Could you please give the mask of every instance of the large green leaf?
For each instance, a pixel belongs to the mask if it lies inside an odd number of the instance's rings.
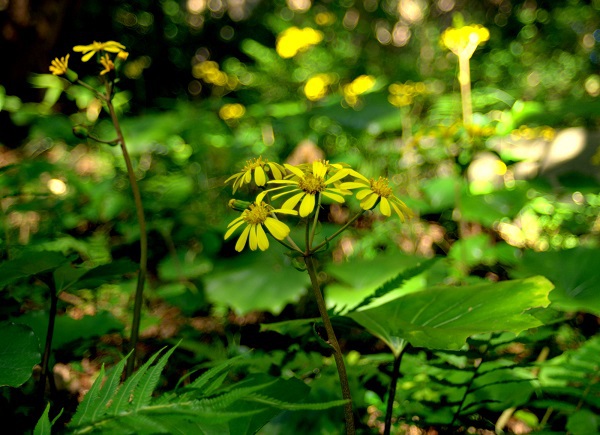
[[[25,325],[5,322],[0,325],[0,386],[8,386],[17,387],[23,384],[31,377],[33,366],[40,362],[41,357],[39,349],[39,342],[32,329]]]
[[[538,252],[526,251],[522,261],[511,275],[517,278],[540,274],[546,276],[556,287],[550,297],[553,308],[568,311],[582,311],[600,315],[600,249],[579,248],[553,252]]]
[[[245,254],[228,261],[223,261],[219,264],[220,270],[206,277],[206,292],[210,300],[230,307],[241,314],[256,310],[264,310],[277,314],[289,303],[296,302],[310,283],[308,273],[298,271],[289,264],[283,264],[288,259],[275,249],[269,248],[268,252],[252,254]]]
[[[59,253],[51,251],[42,251],[38,252],[30,252],[17,259],[6,261],[0,265],[0,286],[3,286],[15,280],[50,271],[55,269],[68,261],[65,256]]]
[[[402,296],[377,307],[351,313],[349,316],[387,344],[397,355],[407,342],[416,347],[424,347],[436,349],[458,349],[464,345],[467,338],[475,334],[498,331],[507,331],[519,333],[527,329],[541,325],[541,321],[526,311],[539,307],[546,307],[551,303],[547,296],[554,286],[545,277],[533,277],[527,279],[465,286],[461,287],[441,286]]]

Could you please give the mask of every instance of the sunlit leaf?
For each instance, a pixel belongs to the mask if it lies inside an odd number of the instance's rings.
[[[440,286],[403,296],[380,306],[349,314],[349,316],[387,344],[397,354],[407,342],[416,347],[424,347],[438,349],[458,349],[463,346],[469,336],[480,333],[499,331],[507,331],[518,333],[541,324],[540,320],[526,312],[533,308],[546,307],[551,303],[547,296],[554,286],[543,277],[533,277],[525,280],[508,281],[497,283],[487,283],[460,287]]]

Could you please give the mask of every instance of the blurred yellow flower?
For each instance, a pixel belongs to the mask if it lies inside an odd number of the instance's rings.
[[[291,58],[300,52],[305,50],[311,46],[317,44],[323,40],[323,33],[312,28],[305,28],[301,29],[297,27],[290,27],[282,32],[277,38],[276,47],[277,53],[283,58]]]
[[[372,179],[368,179],[356,171],[350,173],[358,179],[353,182],[345,182],[340,185],[340,189],[361,189],[356,193],[356,198],[361,201],[360,205],[363,210],[372,210],[378,203],[380,212],[387,217],[391,216],[392,209],[404,223],[406,216],[411,217],[412,213],[405,203],[395,196],[386,178],[381,177],[377,180]]]
[[[225,180],[225,184],[232,180],[233,180],[233,193],[243,185],[251,182],[253,172],[254,174],[254,180],[257,186],[264,186],[267,181],[267,173],[271,171],[271,178],[274,179],[279,180],[284,178],[286,171],[284,167],[277,163],[268,161],[268,159],[264,159],[260,155],[257,159],[247,160],[246,164],[239,173],[237,173]]]
[[[299,167],[286,164],[283,165],[295,176],[291,179],[271,180],[267,184],[282,184],[283,186],[270,189],[259,194],[256,201],[262,200],[267,193],[282,189],[288,190],[273,196],[272,199],[274,200],[282,196],[297,192],[299,192],[285,201],[281,209],[293,210],[300,201],[299,216],[305,217],[312,213],[315,207],[317,195],[321,195],[340,203],[346,202],[343,196],[352,192],[335,187],[338,181],[350,174],[351,169],[343,168],[339,165],[330,165],[325,161],[314,161],[312,165]],[[307,170],[301,170],[303,167]]]
[[[112,61],[108,55],[109,54],[104,54],[100,59],[100,63],[104,68],[100,73],[100,75],[104,75],[114,70],[115,68],[114,62]]]
[[[460,57],[465,57],[470,58],[478,46],[484,42],[489,40],[490,34],[488,29],[480,25],[471,25],[458,28],[449,28],[445,30],[441,36],[441,40],[444,45],[455,54]]]
[[[71,54],[68,54],[64,57],[60,58],[56,58],[52,60],[51,65],[49,69],[53,75],[63,75],[67,73],[68,69],[68,62],[70,55]]]
[[[342,90],[346,101],[349,105],[353,107],[357,104],[358,100],[358,96],[365,93],[373,88],[376,82],[376,80],[373,76],[369,75],[361,75],[348,84],[343,86]]]
[[[251,204],[248,209],[244,210],[240,216],[234,220],[228,225],[228,229],[223,238],[228,239],[238,228],[245,224],[247,224],[237,241],[235,247],[236,251],[241,252],[244,248],[247,241],[251,250],[259,249],[265,251],[269,246],[269,242],[263,227],[266,227],[270,234],[278,240],[282,240],[289,235],[290,229],[286,224],[271,216],[275,213],[280,213],[296,215],[297,211],[291,210],[275,209],[271,206],[261,201]]]
[[[226,121],[238,119],[242,117],[245,113],[245,108],[242,104],[236,103],[231,104],[226,104],[221,107],[219,111],[219,117]]]
[[[236,76],[230,75],[220,70],[218,63],[213,61],[205,61],[195,64],[192,68],[192,75],[196,78],[201,79],[208,83],[221,87],[225,87],[230,90],[233,90],[237,88],[239,84],[239,80]]]
[[[119,53],[126,48],[124,45],[116,41],[99,42],[95,41],[89,45],[80,45],[73,47],[73,51],[83,53],[82,61],[86,62],[96,53],[103,51],[114,53]]]
[[[426,94],[427,90],[425,83],[420,82],[414,83],[409,81],[405,83],[393,83],[388,88],[389,93],[388,100],[393,106],[400,107],[407,106],[413,103],[415,96]]]
[[[312,101],[316,101],[322,99],[327,93],[328,86],[335,83],[335,76],[332,74],[317,74],[309,79],[306,83],[304,87],[304,92],[307,98]]]

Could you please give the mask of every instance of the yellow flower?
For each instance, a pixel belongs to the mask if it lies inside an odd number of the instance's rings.
[[[51,62],[51,66],[49,68],[53,75],[63,75],[67,73],[68,69],[68,62],[70,55],[71,54],[68,54],[64,57],[60,58],[56,58]]]
[[[112,61],[108,55],[109,54],[106,54],[100,58],[100,62],[104,68],[105,69],[100,72],[100,76],[108,73],[114,70],[115,68],[114,62]]]
[[[356,197],[360,202],[361,208],[365,210],[371,210],[379,203],[379,209],[383,215],[387,217],[391,216],[392,209],[396,212],[400,219],[404,222],[406,216],[411,217],[412,213],[408,207],[398,198],[394,195],[387,179],[381,177],[377,180],[367,178],[355,171],[351,171],[352,175],[359,178],[353,182],[346,182],[341,184],[339,188],[346,189],[362,189],[357,192]]]
[[[73,47],[73,51],[83,53],[82,61],[86,62],[95,54],[101,51],[104,51],[114,53],[119,53],[126,48],[125,46],[120,43],[115,41],[99,42],[94,41],[91,45],[80,45]]]
[[[224,239],[228,239],[238,228],[245,224],[247,224],[237,241],[235,247],[236,251],[241,252],[244,248],[248,240],[251,251],[258,249],[265,251],[269,246],[269,242],[263,227],[264,225],[272,236],[278,240],[282,240],[289,235],[290,229],[286,224],[271,216],[275,213],[280,213],[296,215],[297,211],[289,210],[275,209],[266,203],[257,201],[249,206],[249,208],[243,211],[241,216],[232,221],[228,226]]]
[[[117,57],[121,60],[127,60],[129,53],[126,51],[122,50],[118,52]]]
[[[489,39],[490,34],[488,29],[480,25],[473,25],[460,28],[449,28],[444,31],[441,37],[442,43],[457,56],[470,58],[478,46]]]
[[[323,37],[323,33],[319,31],[309,27],[301,29],[297,27],[290,27],[282,32],[277,38],[276,47],[277,53],[283,58],[291,58],[300,52],[308,49],[311,45],[315,45],[322,41]]]
[[[264,186],[267,181],[267,172],[271,172],[273,178],[277,180],[283,179],[286,171],[284,167],[277,163],[269,162],[265,157],[264,161],[261,155],[260,157],[247,161],[241,172],[237,173],[225,180],[225,184],[232,180],[233,180],[233,193],[243,185],[251,182],[252,178],[252,174],[254,171],[254,180],[257,186]]]
[[[349,194],[349,191],[335,187],[329,187],[348,175],[351,170],[340,165],[331,165],[325,161],[315,161],[305,172],[298,167],[287,164],[283,165],[295,176],[293,179],[271,180],[268,184],[283,184],[283,186],[274,188],[261,193],[256,200],[260,200],[265,196],[267,192],[272,192],[276,190],[290,188],[288,191],[273,196],[273,200],[285,195],[295,192],[297,193],[285,201],[281,209],[293,210],[301,200],[299,211],[300,217],[305,217],[313,212],[316,202],[316,196],[319,194],[341,203],[345,202],[343,195]]]

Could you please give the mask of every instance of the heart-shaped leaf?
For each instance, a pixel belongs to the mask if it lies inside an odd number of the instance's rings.
[[[405,295],[376,307],[351,313],[349,316],[387,344],[397,356],[407,342],[416,347],[423,347],[435,349],[458,349],[462,347],[469,336],[481,333],[503,331],[518,333],[536,326],[540,326],[542,322],[526,311],[534,308],[547,307],[550,303],[548,295],[554,286],[546,278],[538,276],[522,280],[507,281],[496,283],[485,283],[460,287],[444,286],[435,287],[419,292]]]

